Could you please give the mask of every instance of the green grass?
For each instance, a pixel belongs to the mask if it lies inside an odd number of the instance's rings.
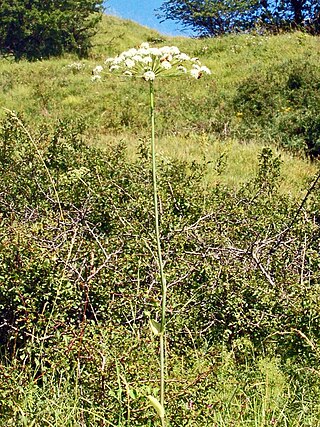
[[[152,342],[146,345],[148,338],[152,340],[151,332],[138,337],[120,329],[112,334],[118,334],[122,343],[121,348],[117,346],[117,340],[102,333],[99,340],[105,344],[98,346],[92,354],[92,360],[96,365],[94,369],[83,359],[81,363],[81,369],[64,367],[56,368],[45,374],[40,383],[21,373],[12,386],[13,391],[7,403],[11,410],[0,421],[2,427],[24,427],[37,426],[41,427],[112,426],[122,427],[141,426],[159,426],[157,420],[148,403],[147,395],[159,393],[156,374],[158,368],[151,356],[152,352],[156,353],[156,343]],[[171,355],[168,367],[167,392],[168,414],[170,426],[223,427],[265,427],[274,425],[288,427],[316,427],[320,425],[320,407],[316,397],[312,402],[309,395],[297,397],[295,385],[284,371],[277,359],[265,357],[254,360],[248,358],[246,365],[239,369],[235,351],[214,348],[190,353],[184,356]],[[91,391],[94,381],[99,380],[98,372],[103,373],[104,383],[96,383],[96,393],[94,398]]]
[[[158,138],[160,150],[165,155],[181,157],[191,160],[198,160],[206,156],[206,161],[211,162],[207,177],[215,183],[217,179],[230,184],[242,183],[249,177],[257,162],[256,157],[264,142],[257,136],[244,144],[239,136],[228,135],[245,117],[239,116],[237,111],[225,110],[225,105],[240,82],[257,69],[261,75],[268,69],[286,61],[307,60],[317,65],[319,53],[319,39],[300,33],[284,34],[275,36],[241,35],[199,40],[180,37],[165,37],[154,31],[130,21],[125,21],[106,15],[96,38],[90,59],[81,61],[72,56],[33,63],[22,62],[16,63],[6,59],[0,60],[0,106],[20,112],[31,126],[53,126],[57,120],[65,118],[77,118],[87,125],[88,141],[101,146],[115,139],[122,138],[128,146],[130,155],[135,149],[137,139],[149,137],[148,120],[148,94],[145,85],[113,77],[102,83],[93,84],[90,79],[91,69],[97,64],[103,63],[104,59],[132,46],[138,46],[142,41],[155,40],[161,44],[175,44],[185,51],[200,58],[212,71],[212,77],[201,84],[191,81],[180,81],[173,79],[156,83],[156,101]],[[292,191],[297,194],[306,177],[315,171],[314,167],[305,159],[283,153],[285,176],[284,188]],[[223,174],[217,178],[212,166],[224,152],[230,161]],[[68,66],[74,62],[83,64],[79,71]],[[4,111],[0,110],[0,115],[4,117]],[[240,158],[246,156],[246,163]],[[272,146],[272,136],[269,141]]]
[[[206,171],[203,182],[205,186],[214,186],[220,184],[237,189],[255,177],[258,169],[258,158],[263,146],[255,141],[242,143],[235,139],[226,139],[222,141],[209,135],[204,134],[187,136],[165,136],[158,139],[157,143],[158,157],[162,159],[178,159],[189,162],[194,161],[200,164],[206,164]],[[302,155],[295,155],[270,145],[275,155],[281,158],[281,171],[282,177],[280,187],[281,192],[292,195],[292,197],[300,197],[304,195],[307,183],[317,172],[317,165]],[[117,135],[105,135],[93,143],[102,148],[116,145],[119,140],[123,141],[126,147],[128,159],[135,159],[137,155],[137,149],[141,142],[141,138],[123,133]]]

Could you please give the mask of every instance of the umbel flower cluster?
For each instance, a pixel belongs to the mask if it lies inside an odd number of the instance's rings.
[[[158,48],[154,47],[150,47],[149,43],[142,43],[138,49],[132,48],[115,57],[106,59],[105,66],[110,73],[116,73],[124,76],[133,77],[140,77],[147,81],[153,81],[157,77],[161,75],[166,76],[178,76],[184,74],[188,74],[194,78],[199,79],[205,74],[212,74],[209,69],[201,64],[198,58],[190,58],[187,54],[180,52],[179,48],[175,46],[165,46]],[[93,80],[99,80],[104,67],[97,65],[93,71]]]

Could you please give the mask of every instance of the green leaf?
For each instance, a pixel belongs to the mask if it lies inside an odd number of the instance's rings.
[[[138,395],[137,391],[133,389],[128,389],[128,393],[129,395],[132,399],[136,399]]]
[[[165,411],[163,405],[154,397],[150,395],[148,397],[147,395],[149,402],[150,400],[151,405],[153,406],[157,413],[160,418],[164,418],[165,415]]]
[[[161,324],[158,322],[152,319],[149,319],[149,323],[151,330],[154,334],[158,336],[159,335],[161,334]]]

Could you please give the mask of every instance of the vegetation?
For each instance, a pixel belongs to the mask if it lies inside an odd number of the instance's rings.
[[[12,55],[17,59],[25,58],[30,59],[38,59],[61,55],[65,52],[75,52],[82,56],[86,55],[90,46],[90,39],[94,34],[96,25],[101,17],[97,12],[101,12],[102,0],[64,0],[63,2],[55,0],[40,0],[35,1],[23,0],[17,0],[13,1],[1,1],[0,10],[0,54]]]
[[[320,311],[319,296],[319,174],[316,157],[319,132],[316,106],[319,88],[317,70],[318,39],[300,33],[268,37],[247,35],[222,37],[211,40],[170,39],[129,22],[107,17],[95,39],[93,56],[80,62],[72,55],[35,63],[0,60],[2,112],[0,134],[0,426],[160,426],[159,421],[146,396],[152,395],[160,401],[158,340],[149,328],[149,319],[160,321],[161,306],[154,226],[152,172],[150,159],[148,89],[146,82],[111,77],[104,81],[91,81],[91,69],[106,58],[144,41],[175,45],[201,59],[214,73],[205,81],[164,79],[154,84],[161,249],[167,281],[166,395],[165,402],[168,426],[258,426],[315,427],[320,425],[319,334]],[[301,120],[301,133],[293,135],[293,124]]]
[[[182,0],[166,0],[159,9],[159,18],[177,21],[187,28],[191,28],[197,34],[204,36],[214,36],[229,33],[255,29],[262,31],[268,30],[277,31],[281,29],[303,29],[314,34],[319,33],[320,27],[320,8],[318,0],[304,0],[300,1],[294,0],[287,0],[278,2],[265,0],[211,0],[207,1],[199,0],[194,1]]]

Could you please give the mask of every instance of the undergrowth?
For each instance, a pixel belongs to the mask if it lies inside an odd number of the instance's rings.
[[[6,426],[157,426],[158,422],[146,396],[159,396],[157,343],[148,327],[148,318],[157,319],[160,303],[155,281],[157,273],[152,214],[152,184],[148,150],[142,141],[134,161],[127,162],[124,142],[101,151],[84,143],[82,122],[64,120],[51,127],[31,131],[16,114],[9,113],[0,126],[0,222],[0,291],[1,341],[0,425]],[[319,380],[319,194],[318,175],[311,179],[304,189],[305,198],[294,199],[279,192],[282,162],[269,148],[263,148],[259,156],[259,166],[255,177],[236,190],[221,185],[203,186],[206,164],[163,158],[158,161],[162,240],[168,285],[167,392],[167,414],[171,426],[316,426],[320,417],[318,400]]]

